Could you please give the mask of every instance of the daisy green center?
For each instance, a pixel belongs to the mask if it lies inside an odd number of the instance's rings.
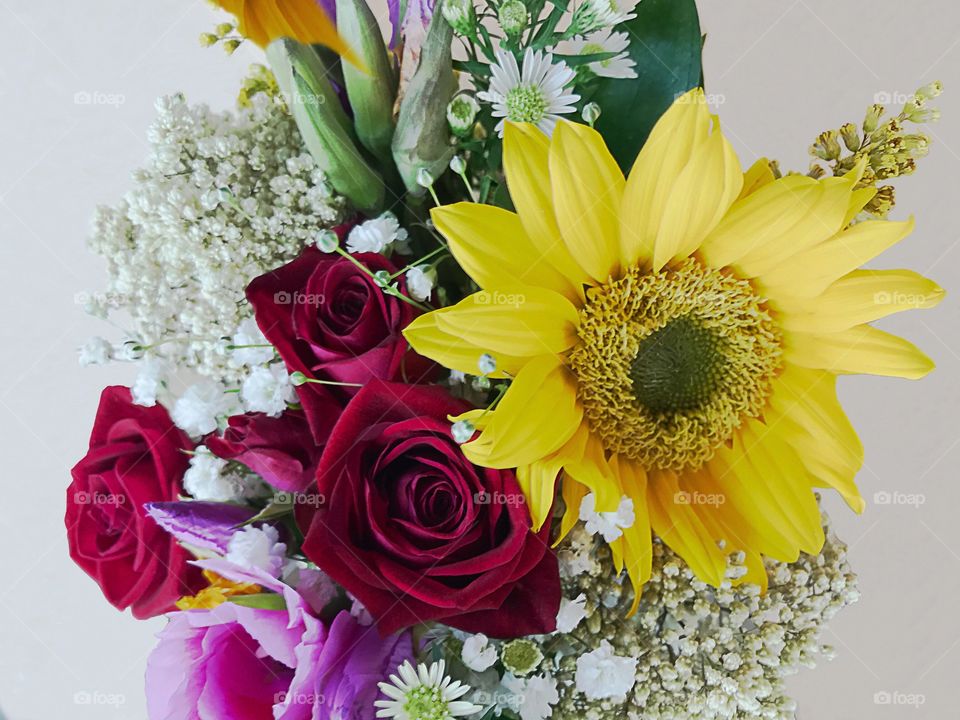
[[[517,122],[537,123],[545,116],[548,105],[547,101],[541,89],[535,85],[519,85],[506,92],[505,101],[507,116],[510,121]]]
[[[444,699],[440,689],[421,685],[413,689],[407,694],[402,709],[411,720],[448,720],[450,716],[448,702]]]
[[[605,48],[600,43],[586,43],[583,47],[580,53],[582,55],[592,55],[606,52]],[[597,64],[605,68],[609,66],[612,58],[608,58],[597,62]]]
[[[695,469],[710,459],[717,447],[728,440],[746,417],[759,417],[781,364],[780,333],[762,298],[755,293],[749,282],[702,266],[693,259],[676,268],[648,274],[634,267],[621,278],[591,289],[580,315],[579,343],[569,355],[587,420],[608,449],[642,463],[646,468],[678,470]]]

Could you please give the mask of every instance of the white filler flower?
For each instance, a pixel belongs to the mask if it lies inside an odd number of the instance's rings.
[[[503,678],[503,685],[513,697],[513,711],[520,715],[521,720],[546,720],[554,715],[552,706],[559,702],[557,680],[548,674],[536,676],[526,679],[516,678],[508,674]]]
[[[453,680],[445,674],[445,662],[441,660],[428,666],[421,663],[416,670],[408,660],[398,668],[399,677],[391,674],[389,683],[379,682],[380,691],[390,700],[376,700],[375,705],[378,709],[376,715],[381,718],[395,718],[399,720],[444,720],[471,715],[483,709],[479,706],[459,699],[470,691],[472,687]]]
[[[623,496],[616,512],[595,512],[595,495],[591,492],[583,498],[579,511],[579,519],[585,522],[587,532],[591,534],[602,534],[606,542],[610,543],[622,536],[622,530],[632,527],[635,521],[635,515],[633,502],[630,498]]]
[[[378,217],[364,222],[354,227],[349,233],[346,243],[347,250],[352,253],[381,253],[397,240],[402,240],[406,238],[406,231],[401,228],[395,215],[390,212],[386,212]]]
[[[217,429],[218,425],[218,418],[229,415],[233,402],[221,384],[211,381],[205,381],[191,386],[175,403],[171,417],[178,427],[194,437],[205,435]]]
[[[566,53],[578,55],[592,55],[600,53],[618,53],[614,56],[605,60],[589,63],[587,67],[598,76],[620,79],[636,78],[635,63],[629,56],[627,51],[629,47],[629,35],[624,32],[612,32],[610,28],[604,28],[582,38],[578,37],[567,42],[564,48]]]
[[[561,598],[561,603],[556,620],[557,624],[557,631],[563,633],[571,633],[582,621],[586,616],[586,595],[582,592],[572,601],[565,598]]]
[[[496,647],[489,644],[489,638],[481,632],[465,639],[462,647],[461,658],[468,668],[477,672],[482,672],[493,666],[498,661],[498,653]]]
[[[626,698],[627,693],[632,689],[636,679],[637,658],[615,656],[611,644],[604,640],[598,649],[580,656],[577,660],[577,667],[575,679],[577,690],[592,700],[611,698],[623,703]]]
[[[478,98],[493,105],[493,117],[502,118],[495,128],[502,138],[505,121],[533,123],[546,134],[551,134],[560,115],[574,112],[576,103],[581,97],[566,90],[576,75],[564,62],[554,63],[551,54],[527,48],[523,58],[522,71],[513,54],[503,49],[496,51],[497,62],[491,65],[491,78],[488,90],[477,94]]]
[[[286,544],[279,542],[278,530],[268,524],[261,527],[244,527],[233,534],[229,540],[226,560],[240,567],[247,569],[259,569],[268,573],[273,577],[279,577],[284,566],[286,553]]]
[[[294,388],[283,364],[277,363],[267,367],[255,367],[242,385],[241,396],[246,410],[253,412],[261,412],[277,418],[286,410],[288,402],[293,402],[296,396]]]
[[[406,282],[408,291],[415,300],[421,301],[425,301],[429,299],[436,282],[436,271],[428,265],[418,265],[410,268],[406,273]]]

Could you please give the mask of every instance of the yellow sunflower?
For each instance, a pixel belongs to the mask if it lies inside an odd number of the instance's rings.
[[[746,553],[749,581],[766,586],[761,555],[784,561],[820,551],[824,540],[814,488],[834,487],[857,513],[865,506],[853,479],[862,462],[862,446],[837,401],[836,376],[856,372],[918,379],[933,368],[931,361],[910,343],[866,324],[898,310],[935,306],[944,293],[935,283],[907,270],[863,270],[858,267],[911,233],[913,222],[851,222],[875,192],[857,186],[862,167],[843,177],[816,180],[798,175],[775,179],[763,160],[745,174],[698,89],[678,99],[657,124],[626,180],[597,132],[583,125],[560,121],[551,139],[531,125],[507,125],[503,161],[516,212],[465,202],[433,209],[433,220],[456,258],[481,289],[456,305],[420,316],[404,333],[415,349],[450,368],[475,374],[482,354],[496,358],[496,377],[513,380],[495,409],[462,415],[482,432],[462,449],[471,462],[495,468],[516,467],[537,529],[547,520],[559,476],[567,509],[561,531],[575,524],[582,499],[591,492],[597,512],[615,512],[624,495],[634,503],[635,523],[610,544],[617,570],[625,566],[638,590],[651,573],[651,530],[680,555],[704,582],[721,584],[730,552]]]

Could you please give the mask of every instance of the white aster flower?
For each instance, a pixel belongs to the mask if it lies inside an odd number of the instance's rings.
[[[436,271],[428,265],[420,265],[410,268],[406,273],[406,283],[408,292],[415,300],[422,301],[428,300],[432,293],[436,280]]]
[[[253,318],[246,318],[240,324],[233,338],[234,350],[232,360],[238,366],[247,365],[252,367],[269,363],[274,357],[274,350]]]
[[[567,87],[576,75],[564,62],[554,63],[552,54],[527,48],[524,55],[522,69],[518,65],[516,58],[508,51],[501,49],[496,52],[497,62],[491,65],[491,78],[488,91],[478,93],[477,97],[493,105],[493,117],[502,118],[495,128],[502,138],[505,121],[533,123],[546,134],[551,134],[560,115],[574,112],[579,96],[568,91]]]
[[[465,639],[462,647],[461,658],[468,668],[477,672],[482,672],[488,669],[497,662],[498,656],[496,647],[489,644],[489,638],[481,632]]]
[[[131,389],[132,397],[135,404],[147,407],[152,407],[156,405],[158,394],[171,368],[166,360],[154,357],[144,359],[142,363],[137,377]]]
[[[190,387],[175,403],[172,414],[172,419],[177,426],[192,436],[203,436],[218,428],[218,418],[229,415],[233,401],[219,382],[205,381]]]
[[[100,365],[108,363],[113,355],[113,346],[106,339],[96,336],[88,339],[79,350],[78,357],[79,364],[84,367],[92,365]]]
[[[399,222],[394,214],[390,212],[386,212],[378,217],[364,222],[354,227],[348,235],[346,243],[347,250],[351,253],[362,253],[366,252],[381,253],[396,241],[405,239],[407,234],[405,230],[400,227]]]
[[[399,720],[448,720],[473,714],[483,709],[479,706],[459,699],[471,691],[470,686],[453,680],[445,674],[445,662],[441,660],[428,666],[421,663],[416,670],[408,660],[398,668],[398,675],[390,675],[390,682],[379,682],[380,691],[390,700],[377,700],[374,705],[378,708],[376,716],[380,718],[395,718]]]
[[[556,622],[557,624],[557,631],[563,633],[570,633],[575,629],[586,616],[586,595],[582,592],[572,601],[565,598],[561,598],[561,603]]]
[[[279,577],[284,567],[286,557],[286,544],[279,542],[278,530],[269,524],[261,527],[244,527],[233,534],[228,543],[226,560],[240,567],[247,569],[259,569],[268,573],[273,577]]]
[[[247,411],[252,412],[262,412],[274,417],[278,417],[287,409],[287,404],[294,401],[296,396],[290,377],[282,363],[277,363],[267,367],[254,367],[243,384],[241,391],[241,398]]]
[[[591,534],[602,534],[606,542],[610,543],[622,536],[622,530],[632,527],[635,521],[633,501],[626,496],[622,497],[616,512],[595,512],[595,497],[594,493],[589,493],[582,499],[578,517],[586,523],[586,531]]]
[[[614,57],[604,60],[587,64],[588,68],[598,76],[622,79],[636,78],[635,63],[628,53],[629,43],[629,35],[624,32],[612,32],[610,28],[605,28],[589,34],[584,38],[575,38],[567,42],[564,48],[565,53],[579,55],[591,55],[601,53],[618,53]]]
[[[184,490],[197,500],[226,502],[240,499],[245,495],[243,479],[235,474],[226,472],[227,461],[215,456],[201,445],[190,459],[190,464],[184,476],[183,481]]]
[[[587,33],[601,28],[610,27],[635,18],[634,9],[640,0],[585,0],[574,12],[572,23],[578,34]]]
[[[637,658],[616,656],[609,642],[604,639],[598,649],[580,656],[577,660],[577,667],[575,679],[577,690],[590,699],[595,700],[609,698],[622,702],[635,683]]]

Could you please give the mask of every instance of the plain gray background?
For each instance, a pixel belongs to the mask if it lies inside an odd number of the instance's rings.
[[[62,518],[69,467],[83,454],[101,387],[132,380],[129,367],[78,368],[75,350],[89,336],[110,331],[76,305],[77,292],[102,287],[103,264],[85,251],[84,241],[94,204],[115,202],[129,186],[129,174],[147,154],[146,134],[156,96],[182,90],[190,99],[225,108],[235,97],[238,79],[259,53],[250,46],[229,59],[218,49],[200,49],[196,38],[223,17],[201,0],[53,2],[49,0],[0,0],[0,291],[2,295],[0,401],[3,493],[0,510],[0,705],[12,720],[86,719],[139,720],[145,717],[141,673],[162,621],[139,622],[108,607],[95,585],[68,560]],[[935,78],[944,80],[943,121],[930,129],[934,148],[916,176],[900,181],[896,218],[917,215],[916,233],[876,262],[877,267],[909,267],[930,275],[948,289],[948,299],[936,310],[905,314],[881,324],[918,342],[939,364],[936,373],[922,382],[860,377],[842,380],[841,394],[866,446],[866,466],[858,478],[869,505],[864,517],[854,517],[833,496],[827,501],[840,534],[848,541],[864,598],[834,620],[826,639],[837,647],[838,658],[791,680],[803,720],[958,718],[956,682],[960,658],[960,614],[956,611],[960,577],[960,479],[955,467],[960,454],[960,336],[958,332],[960,141],[960,9],[950,0],[700,0],[702,23],[709,35],[705,60],[708,89],[745,167],[760,155],[779,158],[785,169],[806,169],[806,148],[819,131],[859,119],[877,93],[896,98]],[[917,493],[923,503],[896,505],[875,502],[875,493]],[[916,695],[912,704],[882,701]],[[114,98],[86,105],[89,96]]]

